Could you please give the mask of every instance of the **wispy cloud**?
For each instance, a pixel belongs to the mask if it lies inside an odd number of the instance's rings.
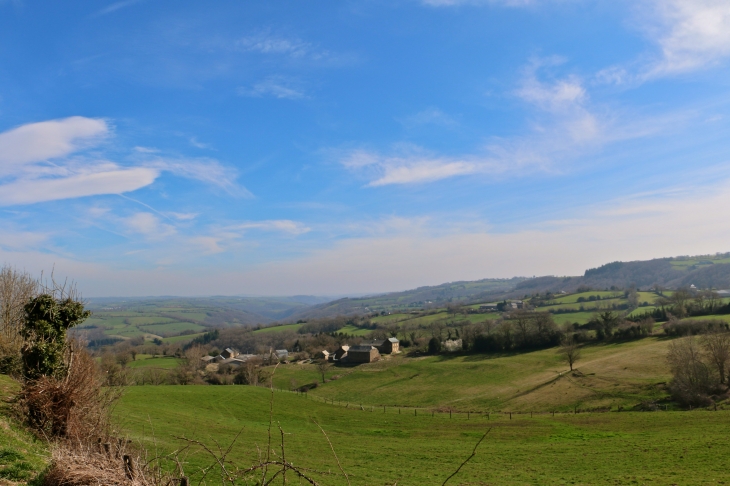
[[[647,133],[646,128],[642,131],[617,130],[607,116],[599,116],[591,110],[588,92],[581,80],[571,76],[544,82],[537,76],[542,68],[562,62],[558,59],[532,60],[525,70],[521,84],[513,93],[517,97],[533,108],[532,132],[524,135],[507,139],[494,139],[475,153],[458,156],[443,156],[418,148],[410,147],[397,153],[385,154],[361,149],[348,152],[338,158],[340,163],[351,170],[363,173],[372,180],[366,185],[373,187],[397,184],[421,184],[459,176],[482,174],[523,176],[526,172],[563,170],[566,163],[608,142],[641,136]]]
[[[464,5],[496,5],[510,7],[521,7],[533,5],[537,3],[540,3],[539,0],[421,0],[422,4],[434,7],[450,7]]]
[[[259,97],[270,96],[281,99],[302,99],[307,97],[299,82],[293,79],[280,76],[271,76],[260,82],[255,84],[251,88],[243,87],[239,88],[237,92],[240,96]]]
[[[262,221],[254,221],[244,222],[233,225],[227,226],[226,229],[232,231],[260,230],[265,231],[273,231],[291,234],[294,235],[300,235],[311,231],[311,229],[301,222],[290,220],[264,220]]]
[[[141,234],[150,239],[162,239],[173,235],[177,232],[171,224],[164,223],[154,214],[147,212],[138,212],[128,217],[123,218],[123,222],[130,231]]]
[[[139,3],[144,0],[123,0],[111,4],[106,7],[99,10],[92,15],[94,17],[103,16],[115,12],[119,10],[133,5]]]
[[[398,120],[407,127],[412,127],[426,125],[433,125],[445,127],[454,127],[459,124],[453,117],[434,107],[430,107],[414,114]]]
[[[237,171],[233,168],[225,166],[216,160],[207,158],[193,158],[189,159],[183,158],[160,158],[145,160],[141,165],[151,168],[169,172],[177,176],[195,180],[218,187],[226,191],[230,195],[240,197],[253,197],[252,193],[247,189],[236,182],[237,176]]]
[[[656,17],[645,24],[646,31],[661,49],[662,57],[649,69],[648,76],[657,76],[687,72],[716,64],[730,56],[730,4],[725,0],[649,0],[649,4]]]
[[[259,53],[269,55],[279,55],[288,56],[294,58],[306,58],[317,60],[329,57],[330,53],[326,50],[320,49],[310,42],[306,42],[296,37],[289,37],[279,36],[266,31],[261,33],[249,36],[239,39],[235,44],[236,48],[242,51]]]
[[[157,157],[151,158],[152,150],[135,148],[138,158],[134,164],[127,166],[100,158],[98,145],[111,133],[108,121],[77,116],[68,118],[27,124],[0,133],[0,206],[18,205],[106,194],[124,194],[150,185],[164,172],[191,179],[216,186],[235,196],[251,197],[250,192],[236,182],[237,173],[215,160],[206,158],[180,159]],[[89,148],[97,148],[95,153],[86,153]]]

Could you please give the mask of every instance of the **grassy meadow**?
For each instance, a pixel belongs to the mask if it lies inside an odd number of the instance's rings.
[[[279,425],[285,433],[285,456],[296,464],[332,474],[313,474],[322,485],[347,485],[318,423],[326,432],[352,485],[398,484],[403,485],[441,484],[471,453],[480,436],[492,428],[473,458],[449,484],[627,484],[722,484],[730,479],[724,459],[730,452],[726,431],[730,421],[730,411],[577,413],[521,415],[493,414],[489,417],[460,414],[400,413],[395,409],[344,408],[288,392],[273,393],[274,451],[280,453]],[[119,425],[157,454],[168,454],[184,445],[177,437],[195,438],[215,448],[216,442],[225,448],[240,430],[241,434],[228,458],[242,467],[250,466],[257,459],[257,448],[266,451],[271,393],[266,388],[242,386],[142,386],[129,388],[116,410]],[[181,454],[186,473],[196,482],[200,469],[211,465],[213,459],[197,448]],[[212,483],[221,480],[213,473],[208,479]],[[408,395],[409,390],[395,391],[398,396]]]
[[[312,397],[354,404],[451,409],[463,411],[542,411],[604,408],[632,407],[641,402],[661,399],[667,395],[665,385],[670,377],[665,358],[670,339],[651,337],[636,341],[602,343],[585,346],[576,367],[576,373],[571,374],[555,348],[524,353],[499,355],[449,355],[416,357],[392,356],[375,363],[353,367],[331,367],[325,376],[337,378],[309,391]],[[321,376],[314,364],[280,365],[273,378],[276,388],[286,389],[321,380]]]

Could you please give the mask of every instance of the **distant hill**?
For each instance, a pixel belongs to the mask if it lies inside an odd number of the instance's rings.
[[[345,298],[307,308],[292,315],[290,319],[300,319],[330,317],[338,315],[351,315],[396,310],[419,309],[442,306],[448,303],[462,303],[476,299],[483,298],[487,299],[491,296],[502,295],[515,289],[518,284],[526,279],[522,277],[516,277],[509,279],[486,279],[475,281],[464,281],[447,283],[435,286],[426,286],[411,290],[357,298]]]
[[[573,277],[540,277],[526,280],[516,285],[515,294],[540,292],[574,292],[581,288],[600,290],[614,288],[626,289],[632,286],[646,289],[656,285],[672,289],[693,285],[701,289],[730,289],[730,258],[727,253],[719,255],[691,257],[667,258],[644,261],[622,262],[612,262],[596,268],[586,270],[583,276]]]
[[[730,253],[724,254],[655,259],[646,261],[614,262],[586,270],[583,276],[545,276],[534,278],[489,279],[453,282],[402,291],[362,297],[331,300],[325,297],[305,296],[277,297],[219,297],[197,298],[165,297],[133,298],[97,298],[89,300],[89,306],[99,319],[106,317],[121,320],[112,332],[124,336],[122,323],[138,314],[168,320],[170,329],[182,329],[178,321],[190,323],[185,328],[190,331],[207,327],[252,326],[277,322],[294,322],[307,319],[398,311],[419,310],[432,307],[443,307],[451,303],[469,304],[496,301],[509,298],[518,298],[535,293],[588,290],[626,289],[633,286],[639,289],[647,289],[656,285],[669,289],[674,289],[694,285],[698,288],[730,289]],[[153,321],[159,335],[166,335],[161,322]],[[151,331],[139,328],[135,330],[127,330],[129,335]]]

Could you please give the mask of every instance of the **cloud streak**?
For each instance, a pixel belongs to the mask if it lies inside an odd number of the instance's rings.
[[[76,116],[67,118],[27,124],[0,133],[0,206],[10,206],[109,194],[125,194],[151,185],[165,172],[218,187],[233,196],[252,197],[251,193],[236,183],[237,173],[214,160],[202,158],[190,159],[176,159],[151,156],[147,151],[141,153],[143,158],[130,168],[86,154],[86,150],[97,146],[107,138],[111,132],[108,121]]]

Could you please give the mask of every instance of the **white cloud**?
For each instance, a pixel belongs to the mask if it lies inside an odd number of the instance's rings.
[[[289,220],[264,220],[262,221],[250,221],[228,226],[227,229],[235,231],[238,230],[252,230],[275,231],[297,235],[303,234],[312,230],[301,222]]]
[[[166,214],[168,214],[180,221],[190,221],[195,219],[198,215],[197,213],[186,213],[170,212]]]
[[[730,206],[730,180],[713,186],[684,187],[660,193],[613,201],[597,206],[580,206],[560,220],[521,226],[517,230],[495,232],[461,227],[433,219],[382,221],[389,231],[337,241],[283,261],[265,261],[254,266],[226,258],[225,267],[213,265],[200,254],[214,254],[225,248],[218,235],[194,237],[186,243],[194,250],[185,258],[159,269],[148,265],[138,269],[114,256],[112,265],[91,264],[65,257],[33,250],[23,244],[21,236],[11,249],[2,244],[7,232],[0,233],[0,261],[10,262],[33,273],[55,266],[57,275],[70,276],[78,281],[80,289],[90,296],[117,295],[203,295],[252,293],[259,295],[291,295],[300,293],[333,295],[399,290],[452,281],[521,275],[580,275],[586,269],[616,260],[634,260],[686,254],[703,254],[729,250],[730,226],[718,223],[716,209]],[[158,221],[152,216],[135,217],[131,222],[139,230],[154,234]],[[43,236],[30,235],[26,241],[41,241]]]
[[[224,166],[219,162],[213,159],[205,158],[184,159],[162,158],[154,158],[141,163],[145,166],[162,171],[167,171],[177,176],[195,180],[219,187],[232,196],[245,197],[253,197],[250,191],[240,185],[236,182],[237,176],[237,171],[232,168]]]
[[[339,157],[340,163],[351,170],[363,173],[370,179],[368,186],[382,186],[394,184],[412,184],[427,183],[458,176],[477,174],[486,174],[508,176],[520,176],[541,171],[551,171],[562,170],[570,162],[608,142],[642,136],[648,133],[646,126],[640,130],[615,128],[607,116],[599,116],[589,109],[590,101],[587,91],[580,78],[570,77],[549,82],[542,81],[536,76],[541,66],[552,65],[561,61],[554,59],[532,61],[526,70],[521,84],[514,94],[536,109],[531,133],[508,139],[494,139],[475,153],[458,156],[442,156],[411,147],[398,153],[385,155],[366,150],[355,150]]]
[[[68,118],[28,124],[0,133],[0,205],[7,206],[106,194],[120,194],[137,190],[153,183],[163,171],[216,186],[233,195],[250,197],[251,193],[236,183],[237,172],[212,159],[200,158],[192,159],[148,158],[157,150],[140,147],[133,148],[142,157],[148,157],[131,167],[126,167],[90,156],[82,151],[99,143],[110,131],[107,121],[76,116]]]
[[[0,205],[5,206],[34,203],[106,194],[119,194],[133,191],[152,184],[159,174],[157,170],[146,168],[119,168],[112,170],[106,169],[96,172],[92,171],[60,178],[28,179],[20,179],[0,186]]]
[[[303,89],[300,88],[297,82],[291,79],[279,76],[272,76],[256,84],[250,88],[241,87],[236,92],[242,96],[256,97],[271,96],[281,99],[302,99],[307,97]]]
[[[158,217],[151,213],[147,212],[139,212],[123,219],[124,224],[133,232],[141,234],[151,239],[161,239],[175,234],[177,230],[171,225],[162,223]]]
[[[9,130],[0,134],[0,175],[12,173],[22,164],[34,163],[65,156],[98,142],[100,138],[109,133],[109,127],[104,120],[76,116],[67,118],[27,124]]]
[[[261,34],[252,36],[244,37],[237,42],[237,47],[245,51],[252,51],[267,54],[284,54],[299,57],[307,55],[311,49],[311,45],[298,39],[291,39],[275,36],[268,34]]]
[[[650,68],[648,76],[655,76],[679,73],[690,71],[717,63],[730,56],[730,3],[726,0],[647,0],[654,16],[645,19],[645,27],[650,36],[661,48],[662,58]]]

